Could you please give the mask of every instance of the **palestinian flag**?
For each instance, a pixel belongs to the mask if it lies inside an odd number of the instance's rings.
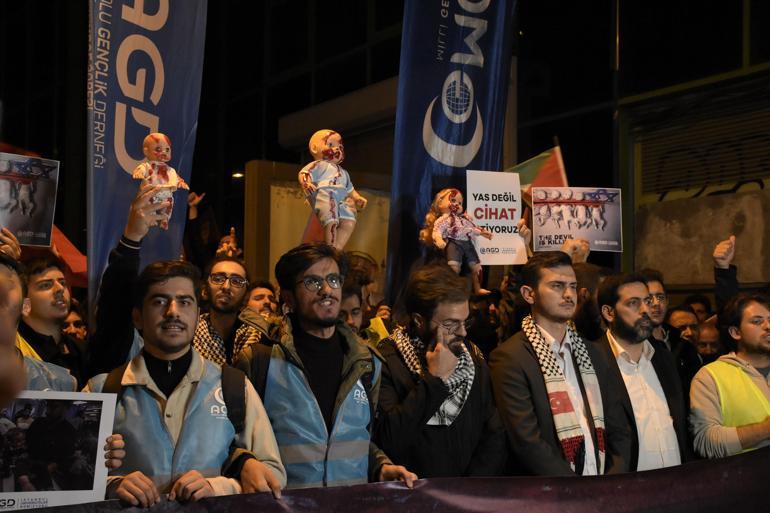
[[[503,171],[510,172],[519,174],[523,200],[531,207],[531,187],[567,187],[568,183],[561,153],[560,147],[558,145],[524,162]]]

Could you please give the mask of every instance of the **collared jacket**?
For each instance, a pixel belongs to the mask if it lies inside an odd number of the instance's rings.
[[[513,475],[539,475],[543,476],[576,475],[563,456],[555,425],[547,391],[539,361],[533,347],[524,332],[520,331],[492,351],[489,363],[495,399],[501,419],[507,431],[509,444],[508,472]],[[605,427],[606,445],[605,474],[628,472],[631,450],[631,434],[623,412],[618,391],[608,383],[608,366],[596,354],[596,348],[586,341],[586,349],[593,364],[601,390]]]
[[[679,448],[681,462],[685,463],[693,458],[691,440],[688,433],[686,401],[674,357],[667,349],[663,343],[653,339],[649,340],[654,352],[650,361],[662,388],[672,420]],[[631,471],[637,470],[639,447],[638,432],[632,404],[620,369],[606,333],[597,340],[589,343],[595,347],[597,356],[602,359],[608,371],[608,381],[614,389],[618,391],[621,405],[631,433],[631,448],[629,467]]]
[[[389,464],[390,460],[371,441],[372,413],[376,407],[380,385],[381,359],[375,350],[363,343],[342,323],[336,324],[343,342],[342,381],[335,400],[333,428],[329,433],[294,344],[290,320],[286,318],[282,327],[280,340],[272,346],[264,389],[264,403],[276,436],[288,478],[287,488],[302,488],[366,483],[370,477],[375,477],[383,464]],[[234,365],[244,371],[251,380],[258,380],[259,350],[266,350],[253,345],[246,348]],[[365,387],[365,381],[370,381],[371,385]]]
[[[245,448],[271,469],[283,487],[286,481],[286,474],[280,459],[277,445],[262,403],[250,383],[246,383],[244,429],[238,434],[228,419],[222,392],[221,369],[192,350],[193,357],[188,371],[168,398],[158,389],[150,376],[142,354],[135,357],[126,369],[121,380],[123,391],[119,402],[116,406],[114,432],[123,434],[126,444],[126,456],[121,467],[111,473],[108,495],[113,493],[120,477],[139,470],[153,480],[160,493],[168,492],[178,477],[191,470],[198,470],[206,477],[217,495],[241,493],[239,481],[221,476],[221,467],[227,462],[232,444]],[[90,381],[85,391],[100,392],[108,374],[101,374]]]
[[[700,369],[693,380],[690,392],[690,424],[693,432],[695,451],[703,457],[714,458],[736,454],[744,450],[737,433],[737,427],[762,421],[770,415],[770,382],[752,366],[738,357],[735,353],[729,353]],[[751,449],[770,445],[770,440],[765,439]]]

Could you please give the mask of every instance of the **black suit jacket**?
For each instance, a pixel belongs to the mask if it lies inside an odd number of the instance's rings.
[[[655,350],[651,362],[664,392],[675,430],[679,447],[681,459],[683,463],[692,459],[691,442],[689,438],[687,419],[687,408],[680,378],[674,358],[663,343],[656,340],[649,340]],[[620,400],[626,420],[632,434],[631,440],[632,448],[630,466],[631,470],[637,470],[639,449],[638,434],[633,409],[624,381],[608,339],[606,333],[601,337],[592,343],[603,363],[610,370],[609,375],[611,386],[619,391]]]
[[[563,456],[556,432],[545,383],[534,349],[522,331],[500,345],[490,355],[490,367],[496,404],[508,435],[510,473],[528,475],[575,475]],[[590,342],[586,342],[587,349],[596,370],[602,396],[606,434],[606,450],[605,473],[615,473],[628,471],[631,452],[631,434],[616,390],[608,386],[608,368],[598,356],[595,348]]]

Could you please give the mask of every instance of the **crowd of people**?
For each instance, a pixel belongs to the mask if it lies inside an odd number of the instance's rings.
[[[215,495],[269,491],[278,499],[281,490],[399,480],[410,488],[417,478],[521,475],[552,476],[597,475],[657,469],[701,458],[723,457],[770,444],[770,296],[740,292],[734,264],[737,241],[733,236],[714,247],[716,310],[706,296],[690,296],[679,306],[670,305],[663,272],[649,269],[623,274],[588,263],[585,243],[568,240],[562,251],[534,253],[524,265],[514,267],[491,293],[474,297],[469,280],[441,261],[416,265],[394,306],[385,304],[375,290],[371,260],[321,243],[304,243],[281,256],[274,269],[277,285],[250,277],[232,234],[217,251],[193,241],[196,258],[155,262],[139,270],[143,240],[158,220],[152,186],[141,187],[129,210],[125,230],[111,253],[101,281],[94,327],[86,328],[86,316],[72,300],[62,265],[50,258],[20,263],[18,243],[4,231],[0,235],[0,296],[2,400],[7,401],[18,389],[104,392],[118,395],[113,432],[104,449],[110,469],[106,497],[150,507],[166,492],[171,500],[189,501]],[[190,193],[190,222],[195,222],[201,196]],[[11,419],[5,434],[20,430],[19,419]],[[14,479],[3,462],[3,478]]]

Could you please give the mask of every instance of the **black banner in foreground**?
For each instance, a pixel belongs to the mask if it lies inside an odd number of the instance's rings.
[[[719,460],[695,462],[663,470],[599,477],[537,478],[533,477],[489,478],[455,478],[420,480],[412,491],[397,483],[380,483],[347,487],[286,491],[279,502],[266,493],[213,498],[194,503],[163,502],[148,510],[154,512],[195,513],[200,512],[223,513],[257,512],[304,513],[371,513],[378,512],[420,513],[433,511],[443,513],[516,512],[538,513],[553,512],[669,512],[686,513],[767,511],[769,501],[770,447],[745,454]],[[96,513],[117,511],[138,512],[139,508],[123,508],[117,500],[97,503],[46,509],[46,512]]]

